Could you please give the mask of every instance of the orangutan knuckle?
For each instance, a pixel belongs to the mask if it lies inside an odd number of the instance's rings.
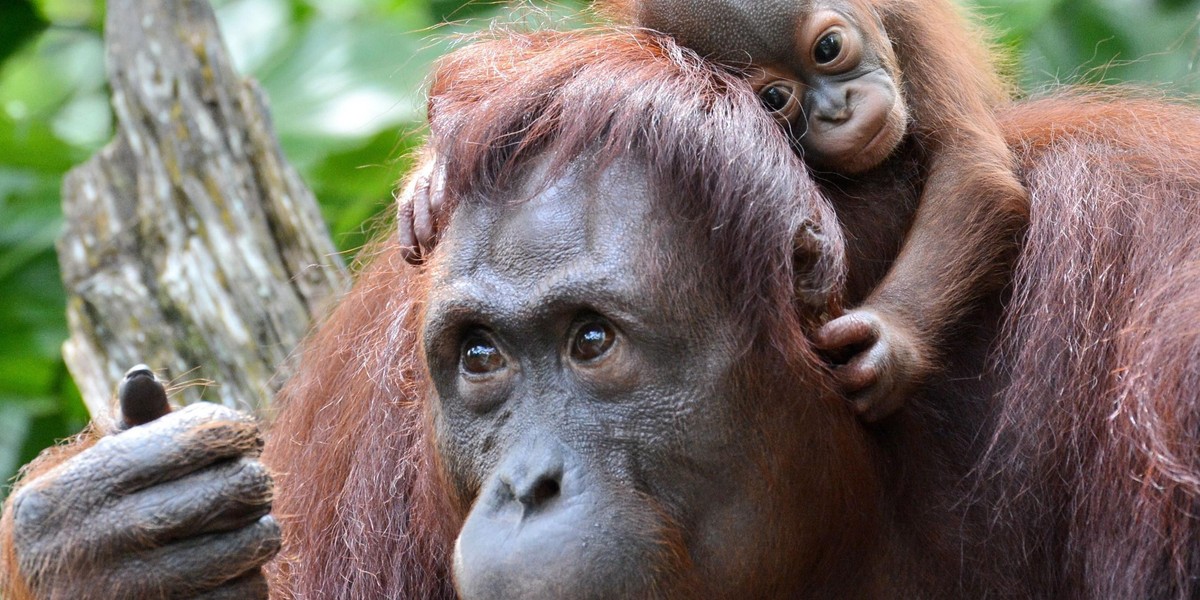
[[[228,477],[226,481],[226,492],[229,497],[250,504],[260,504],[269,502],[273,493],[273,480],[267,468],[258,460],[246,458],[237,460],[237,467]]]
[[[236,538],[237,550],[240,556],[244,556],[245,564],[258,566],[263,564],[277,553],[282,548],[282,530],[277,520],[269,514],[261,518],[247,528],[245,535],[241,535]]]
[[[23,539],[28,539],[37,533],[44,531],[48,522],[56,511],[56,502],[44,491],[30,486],[17,491],[14,495],[12,502],[12,510],[14,526],[14,531],[19,541]]]
[[[234,412],[231,418],[196,423],[182,434],[180,441],[192,451],[201,456],[232,453],[256,455],[262,451],[263,439],[260,431],[254,421]]]

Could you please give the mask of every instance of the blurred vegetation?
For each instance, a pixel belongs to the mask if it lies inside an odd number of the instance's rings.
[[[60,345],[66,336],[64,301],[53,245],[61,223],[59,188],[63,173],[102,147],[112,135],[113,121],[106,94],[102,46],[103,0],[0,0],[0,483],[44,447],[81,429],[87,416],[60,356]],[[285,151],[315,191],[339,248],[351,252],[365,241],[365,222],[386,205],[394,179],[406,168],[406,154],[420,138],[422,84],[432,59],[451,47],[451,34],[487,26],[489,20],[508,11],[496,2],[449,0],[216,0],[223,33],[241,72],[257,77],[269,94],[275,122]],[[1015,58],[1014,75],[1026,91],[1065,81],[1144,81],[1185,93],[1194,93],[1200,0],[977,0],[978,6]],[[544,22],[561,22],[578,11],[584,0],[557,0]]]

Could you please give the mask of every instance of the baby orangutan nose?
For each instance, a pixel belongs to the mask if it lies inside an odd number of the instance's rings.
[[[811,92],[811,110],[813,119],[833,125],[839,125],[853,118],[854,114],[852,101],[851,97],[853,93],[850,89],[841,94]]]

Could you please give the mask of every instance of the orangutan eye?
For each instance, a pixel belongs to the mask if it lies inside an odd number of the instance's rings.
[[[580,362],[592,361],[602,356],[610,350],[616,339],[616,335],[610,324],[603,320],[597,319],[585,323],[577,329],[571,344],[570,353],[573,359]]]
[[[792,98],[792,89],[788,86],[776,84],[765,87],[759,94],[761,100],[766,107],[773,112],[783,112],[788,106]]]
[[[776,79],[759,88],[758,94],[761,101],[775,119],[782,124],[790,126],[800,122],[803,118],[800,96],[803,92],[800,83],[786,79]]]
[[[820,38],[814,48],[813,58],[817,64],[826,64],[831,62],[838,58],[842,51],[843,39],[841,33],[837,31],[831,31]]]
[[[471,375],[486,375],[502,369],[506,366],[506,361],[503,355],[488,335],[483,332],[476,332],[469,335],[462,344],[460,352],[460,363],[462,371]]]

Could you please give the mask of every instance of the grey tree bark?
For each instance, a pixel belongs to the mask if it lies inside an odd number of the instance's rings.
[[[70,337],[64,346],[65,359],[91,413],[102,421],[108,418],[113,391],[125,369],[143,361],[167,379],[206,379],[217,383],[205,395],[231,407],[262,411],[285,378],[287,358],[324,304],[349,285],[346,270],[331,241],[313,196],[281,153],[260,88],[234,73],[207,0],[109,0],[107,9],[106,38],[107,68],[118,125],[115,139],[92,159],[72,171],[63,182],[63,202],[67,225],[57,247],[68,298]],[[186,404],[199,400],[203,387],[188,387],[172,398]]]

